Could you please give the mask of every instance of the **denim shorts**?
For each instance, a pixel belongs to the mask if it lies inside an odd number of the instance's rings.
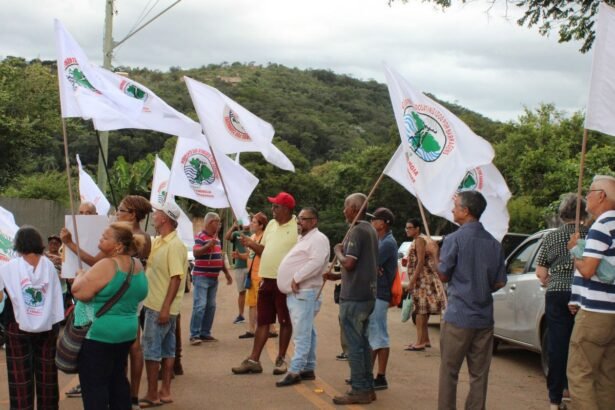
[[[144,327],[141,344],[145,360],[160,362],[163,358],[171,358],[175,357],[176,344],[175,333],[177,315],[171,315],[168,323],[162,325],[158,323],[159,312],[153,310],[146,307],[142,308],[145,313]]]
[[[387,348],[390,346],[387,323],[387,314],[389,306],[389,302],[380,299],[376,299],[374,309],[369,318],[368,331],[368,337],[371,348],[375,350],[383,348]]]

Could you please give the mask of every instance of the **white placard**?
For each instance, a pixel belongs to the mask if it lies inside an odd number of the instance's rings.
[[[80,248],[93,256],[99,253],[98,245],[102,234],[109,224],[109,218],[104,215],[77,215],[76,218]],[[62,278],[74,278],[79,267],[77,255],[65,246],[64,251],[64,259],[62,265]],[[73,242],[76,242],[75,231],[73,227],[72,215],[65,215],[65,226],[71,233]],[[84,271],[91,267],[85,263],[82,264]]]

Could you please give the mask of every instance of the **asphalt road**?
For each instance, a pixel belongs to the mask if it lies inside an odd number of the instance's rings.
[[[163,410],[196,409],[328,409],[337,407],[332,402],[332,397],[346,390],[344,379],[350,376],[347,362],[336,361],[335,356],[340,353],[338,315],[338,307],[333,303],[332,292],[334,286],[328,283],[323,294],[323,308],[315,320],[319,337],[317,351],[318,365],[316,370],[317,380],[277,389],[274,382],[281,377],[272,375],[273,363],[277,354],[277,339],[269,339],[261,361],[265,372],[258,375],[233,375],[230,367],[237,366],[251,351],[252,339],[237,339],[245,330],[244,326],[231,324],[237,313],[235,285],[228,286],[222,280],[218,290],[217,309],[213,333],[220,341],[193,346],[188,344],[188,330],[192,301],[192,293],[185,294],[182,310],[182,328],[184,340],[183,363],[185,374],[175,378],[172,385],[174,403],[161,406]],[[387,375],[389,389],[377,393],[377,401],[365,406],[348,406],[352,408],[409,409],[435,409],[437,404],[438,371],[440,359],[438,317],[432,319],[429,331],[433,347],[423,352],[407,352],[402,349],[415,338],[415,329],[411,322],[401,324],[399,308],[389,309],[389,328],[391,339],[391,351]],[[538,354],[510,346],[501,345],[491,364],[487,409],[548,409],[547,392]],[[82,409],[81,399],[66,398],[64,393],[78,383],[78,377],[60,373],[60,409]],[[8,393],[5,356],[0,354],[0,409],[8,409]],[[458,391],[458,407],[462,408],[468,389],[468,376],[465,366],[461,370]],[[143,377],[141,391],[146,391]]]

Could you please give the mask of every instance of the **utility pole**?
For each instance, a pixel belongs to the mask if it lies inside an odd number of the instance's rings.
[[[179,3],[182,0],[177,0],[155,16],[128,34],[125,38],[118,42],[113,42],[113,30],[114,0],[106,0],[103,46],[103,68],[111,70],[112,64],[113,50],[152,22],[167,11]],[[97,180],[100,190],[104,193],[106,190],[107,180],[104,161],[106,160],[109,165],[108,150],[108,138],[109,134],[106,130],[99,133],[100,139],[100,150],[98,160]]]
[[[115,46],[113,42],[113,24],[114,0],[106,0],[103,46],[103,68],[107,69],[111,69],[113,50]],[[99,133],[100,139],[100,149],[98,157],[98,164],[97,179],[99,188],[103,193],[106,192],[107,178],[105,168],[105,159],[108,163],[108,131],[103,131]]]

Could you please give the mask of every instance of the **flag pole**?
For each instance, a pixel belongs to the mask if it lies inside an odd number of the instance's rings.
[[[113,202],[114,207],[117,213],[117,202],[114,189],[110,179],[107,161],[105,157],[100,135],[98,130],[95,129],[100,155],[100,157],[104,166],[107,178],[107,182],[111,191],[111,194]]]
[[[353,220],[342,241],[343,244],[346,241],[351,231],[361,215],[366,209],[368,202],[372,196],[375,190],[382,180],[384,176],[384,172],[382,172],[372,187],[366,198],[366,199],[355,216]],[[327,274],[331,273],[334,265],[337,260],[337,256],[335,255],[328,268]],[[316,297],[317,301],[322,292],[327,281],[323,279],[323,284],[322,284]]]
[[[426,235],[431,238],[431,236],[428,223],[426,217],[424,209],[421,201],[418,196],[418,195],[415,194],[417,201],[422,220]]]
[[[585,158],[586,154],[586,149],[588,133],[587,128],[584,128],[581,153],[579,174],[577,196],[576,212],[575,223],[575,233],[580,233],[580,217],[581,211],[582,191],[584,171]]]
[[[75,212],[75,208],[73,198],[72,181],[70,173],[70,164],[68,152],[68,145],[67,138],[66,123],[65,118],[61,116],[62,127],[64,148],[65,160],[65,164],[67,176],[67,180],[69,193],[69,199],[71,211],[72,220],[74,229],[77,252],[78,265],[80,270],[83,268],[80,251],[80,247],[79,240],[76,217]]]

